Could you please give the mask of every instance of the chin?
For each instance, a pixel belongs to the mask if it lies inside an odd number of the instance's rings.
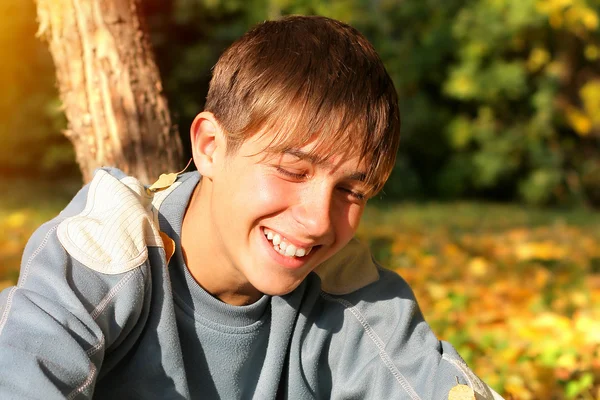
[[[290,293],[298,287],[302,283],[302,279],[298,281],[291,282],[288,284],[282,284],[280,281],[275,284],[265,284],[261,285],[259,284],[253,286],[264,294],[271,296],[283,296]]]

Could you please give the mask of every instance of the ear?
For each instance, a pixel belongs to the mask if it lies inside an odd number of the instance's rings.
[[[212,178],[214,173],[215,163],[220,156],[220,152],[224,144],[224,137],[222,129],[220,125],[212,113],[204,111],[196,116],[191,126],[191,143],[193,159],[198,171],[203,177]]]

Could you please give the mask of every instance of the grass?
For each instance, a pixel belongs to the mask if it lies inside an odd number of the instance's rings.
[[[564,224],[573,225],[594,229],[600,232],[600,213],[582,209],[546,209],[514,204],[502,204],[474,202],[454,202],[450,203],[426,202],[422,204],[414,203],[402,203],[398,204],[380,203],[368,207],[365,213],[364,224],[371,227],[375,224],[393,225],[415,229],[424,229],[442,227],[461,230],[480,230],[484,231],[513,228],[517,226],[532,227]]]

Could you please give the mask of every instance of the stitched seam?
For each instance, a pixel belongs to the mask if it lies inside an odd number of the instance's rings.
[[[23,269],[23,273],[21,275],[20,283],[22,283],[17,286],[21,287],[25,282],[28,276],[29,270],[34,258],[40,253],[45,246],[49,239],[50,235],[58,228],[55,226],[47,232],[44,238],[40,244],[32,254],[29,258]],[[13,287],[10,291],[7,300],[6,307],[0,319],[0,335],[3,330],[7,320],[12,304],[13,298],[17,288],[18,287]]]
[[[379,350],[380,357],[388,369],[400,384],[402,387],[413,400],[420,400],[420,398],[400,371],[398,370],[385,350],[383,342],[376,333],[359,310],[351,303],[345,300],[334,298],[323,292],[321,292],[321,296],[327,300],[336,302],[340,304],[350,311],[362,326],[368,336]]]
[[[53,234],[56,230],[58,225],[56,225],[51,229],[49,230],[40,244],[28,259],[27,263],[24,268],[22,276],[20,280],[21,284],[17,285],[20,287],[24,284],[27,278],[29,273],[29,269],[32,263],[34,258],[40,253],[47,243],[49,239],[51,234]]]
[[[95,374],[96,372],[96,368],[94,364],[90,362],[89,367],[90,365],[90,372],[86,380],[77,388],[67,396],[67,399],[72,399],[84,390],[91,384],[94,379]]]
[[[116,295],[120,290],[132,277],[135,273],[135,270],[130,272],[117,283],[107,294],[101,301],[93,311],[91,315],[94,320],[101,314],[110,302]]]
[[[6,307],[2,315],[2,318],[0,318],[0,335],[1,335],[6,322],[8,318],[9,311],[11,307],[13,298],[17,288],[13,287],[10,291],[8,295],[7,300]]]
[[[100,350],[104,345],[105,341],[104,336],[103,334],[99,342],[94,346],[86,351],[86,354],[90,357]]]
[[[460,371],[470,387],[473,387],[473,383],[469,376],[465,372],[463,366],[461,365],[455,360],[449,357],[445,354],[443,354],[441,358],[449,362],[455,366]]]

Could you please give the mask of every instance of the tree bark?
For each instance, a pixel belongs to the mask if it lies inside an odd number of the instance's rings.
[[[166,99],[163,93],[158,69],[153,56],[140,12],[139,0],[36,0],[39,24],[38,34],[47,40],[56,68],[57,81],[61,98],[68,121],[68,128],[64,133],[74,145],[78,164],[86,182],[90,180],[94,169],[101,166],[115,166],[147,183],[154,181],[162,172],[181,170],[183,152],[179,135],[172,125]]]

